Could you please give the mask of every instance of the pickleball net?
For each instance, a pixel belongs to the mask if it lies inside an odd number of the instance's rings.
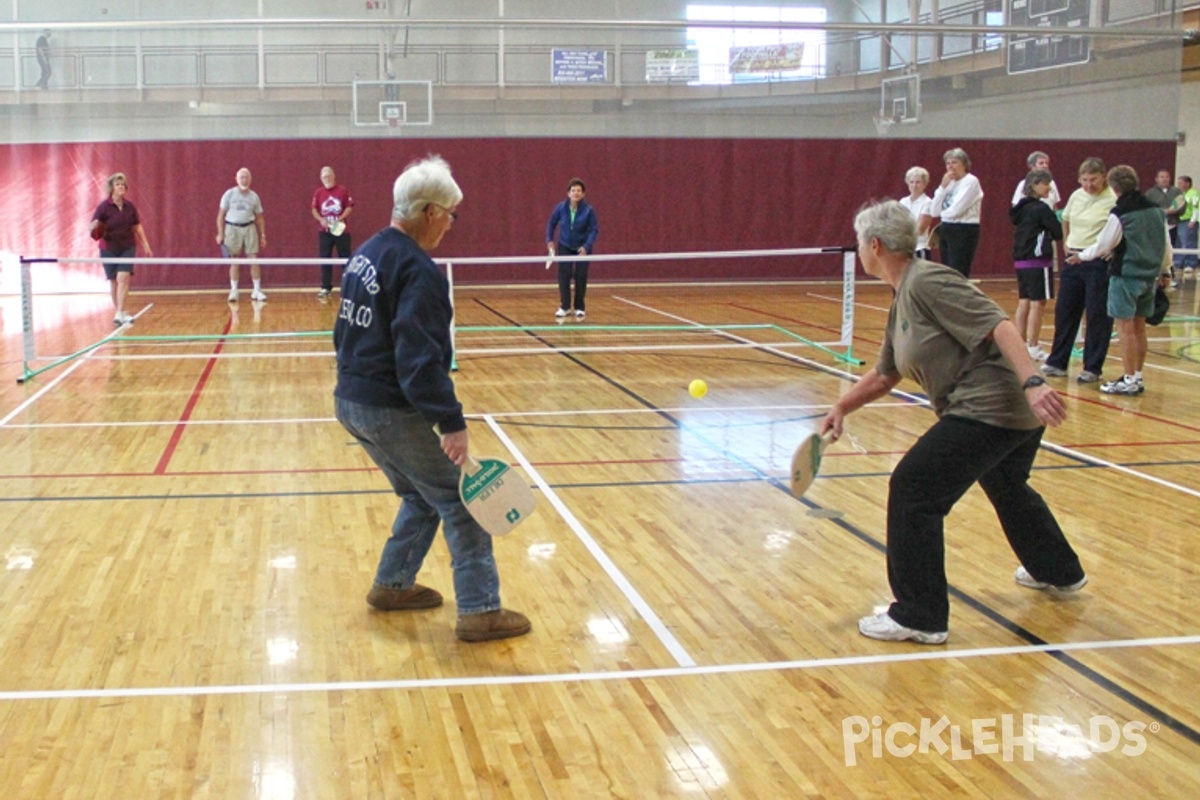
[[[586,260],[596,266],[625,262],[641,262],[642,280],[619,283],[593,283],[590,292],[593,302],[600,294],[621,306],[626,321],[563,325],[534,323],[497,325],[464,324],[460,310],[453,329],[457,361],[462,357],[536,354],[550,352],[616,352],[754,348],[811,348],[838,362],[859,363],[853,356],[855,276],[855,254],[842,246],[761,250],[599,255],[555,258],[559,263]],[[179,348],[185,358],[188,345],[219,340],[229,343],[305,344],[311,354],[331,355],[330,332],[337,313],[345,313],[335,291],[332,312],[319,319],[292,316],[293,327],[282,329],[258,324],[264,308],[277,309],[296,303],[315,308],[311,278],[285,286],[282,267],[316,267],[320,259],[259,259],[271,304],[226,305],[222,298],[227,289],[213,287],[214,275],[205,275],[209,288],[184,294],[175,286],[142,284],[146,265],[175,270],[226,270],[229,259],[133,258],[136,274],[126,311],[139,316],[131,326],[113,326],[110,298],[97,292],[73,295],[38,291],[39,272],[71,266],[99,271],[102,259],[92,258],[21,257],[20,311],[22,342],[21,382],[82,357],[117,347],[131,359],[134,347]],[[819,329],[820,336],[795,324],[766,321],[711,322],[720,309],[709,310],[705,321],[640,304],[632,287],[663,286],[675,291],[690,286],[811,284],[820,283],[838,314]],[[544,270],[545,255],[435,259],[445,271],[456,306],[462,293],[503,287],[534,290],[556,298],[554,279]],[[783,273],[803,275],[803,280],[759,280],[687,281],[697,263],[760,264],[775,261],[791,265],[804,258],[804,268],[785,267]],[[187,308],[191,322],[171,333],[171,308]],[[234,259],[243,266],[241,288],[249,288],[248,259]],[[154,326],[143,325],[146,314],[153,314]]]

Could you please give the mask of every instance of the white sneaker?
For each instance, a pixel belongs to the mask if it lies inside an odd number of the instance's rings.
[[[113,322],[117,327],[129,324],[133,324],[134,318],[126,313],[122,313],[115,314]]]
[[[1021,565],[1014,573],[1014,580],[1020,585],[1027,588],[1039,590],[1052,590],[1063,593],[1071,593],[1076,592],[1083,588],[1088,582],[1086,575],[1079,582],[1063,586],[1057,586],[1037,580]]]
[[[578,320],[583,320],[585,317],[585,311],[581,310],[575,310],[575,318]]]
[[[327,303],[329,300],[331,292],[330,290],[320,289],[317,294],[317,300],[322,303]]]
[[[560,307],[555,313],[555,318],[565,318],[567,315],[567,311]]]
[[[942,644],[947,640],[948,632],[926,632],[904,627],[891,618],[886,612],[861,617],[858,624],[860,633],[869,638],[885,641],[901,641],[910,640],[923,644]]]
[[[1048,355],[1040,345],[1028,346],[1028,351],[1031,358],[1035,361],[1043,361]]]
[[[260,289],[254,289],[251,294],[251,300],[258,302],[265,302],[267,299],[267,295]]]
[[[238,289],[231,289],[228,298],[228,303],[238,303]]]

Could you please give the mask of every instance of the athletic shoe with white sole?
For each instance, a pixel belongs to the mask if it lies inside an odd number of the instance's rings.
[[[1017,584],[1027,588],[1039,590],[1052,590],[1063,593],[1071,593],[1076,592],[1083,588],[1088,582],[1086,575],[1079,581],[1068,585],[1058,586],[1036,580],[1024,567],[1020,565],[1014,573],[1014,579]]]
[[[317,300],[322,303],[326,303],[329,301],[331,290],[325,289],[320,289],[317,294]]]
[[[555,313],[555,317],[560,319],[567,317],[567,311],[560,307]]]
[[[238,290],[232,288],[228,296],[228,303],[238,303]]]
[[[1144,383],[1130,376],[1122,376],[1116,380],[1107,382],[1101,385],[1100,390],[1102,393],[1124,395],[1138,395],[1144,392]]]
[[[1076,377],[1077,383],[1084,384],[1094,383],[1100,381],[1100,375],[1087,370],[1084,370]]]
[[[584,310],[575,310],[575,318],[578,320],[583,320],[586,316]]]
[[[267,299],[267,295],[260,289],[254,289],[251,294],[251,300],[257,302],[265,302]]]
[[[861,617],[858,624],[860,633],[869,638],[885,641],[901,641],[910,640],[923,644],[942,644],[947,640],[948,632],[926,632],[908,628],[901,625],[891,618],[887,612]]]
[[[1049,364],[1043,364],[1040,371],[1047,377],[1066,377],[1068,373],[1065,369],[1053,366]]]

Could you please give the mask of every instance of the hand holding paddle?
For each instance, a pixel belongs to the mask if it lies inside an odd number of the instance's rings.
[[[459,487],[460,496],[467,509],[483,529],[493,536],[502,536],[508,533],[532,514],[536,507],[536,498],[527,484],[511,468],[509,464],[498,459],[484,458],[477,460],[468,455],[467,462],[463,464]]]
[[[835,439],[834,431],[830,428],[823,436],[814,432],[806,437],[796,449],[791,463],[790,484],[791,492],[797,499],[801,498],[814,481],[819,471],[824,451]]]

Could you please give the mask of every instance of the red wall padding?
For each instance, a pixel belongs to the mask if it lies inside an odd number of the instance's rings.
[[[905,195],[904,172],[918,163],[940,180],[942,152],[956,145],[968,151],[985,191],[982,240],[973,275],[1010,274],[1011,226],[1006,213],[1014,186],[1023,177],[1026,154],[1035,149],[1050,151],[1057,182],[1064,196],[1076,188],[1077,165],[1088,155],[1134,166],[1148,188],[1156,169],[1174,165],[1174,141],[1027,141],[688,139],[402,139],[128,142],[11,145],[0,148],[0,164],[10,188],[0,196],[0,248],[23,255],[94,256],[97,250],[85,232],[93,209],[104,196],[104,179],[118,169],[129,176],[131,200],[138,206],[156,256],[215,257],[216,207],[240,167],[250,168],[265,209],[269,245],[263,257],[316,257],[317,227],[308,210],[321,166],[331,165],[357,201],[350,228],[356,245],[389,221],[392,182],[409,161],[435,151],[448,160],[465,195],[460,218],[435,255],[440,257],[542,255],[545,223],[552,205],[564,197],[569,178],[582,177],[601,224],[597,252],[622,253],[810,247],[853,244],[852,217],[867,198]],[[592,280],[834,277],[840,261],[833,257],[752,261],[641,262],[593,265]],[[227,285],[224,268],[159,265],[138,268],[137,287],[201,288]],[[540,265],[503,265],[455,270],[459,282],[550,280]],[[264,275],[267,286],[316,285],[316,267],[273,267]],[[79,266],[91,276],[99,266]]]

